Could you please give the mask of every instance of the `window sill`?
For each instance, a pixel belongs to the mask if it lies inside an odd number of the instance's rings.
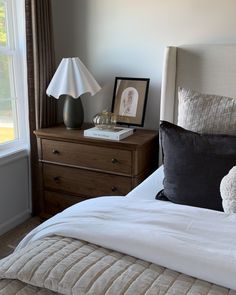
[[[25,157],[29,155],[29,151],[27,147],[28,146],[22,146],[18,148],[16,148],[8,149],[4,151],[0,151],[0,166],[7,164],[14,161]]]

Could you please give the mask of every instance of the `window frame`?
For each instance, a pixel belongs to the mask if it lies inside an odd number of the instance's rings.
[[[26,43],[25,20],[24,0],[2,0],[6,3],[7,23],[7,32],[9,39],[9,43],[7,47],[0,46],[0,55],[4,54],[12,57],[12,78],[11,85],[14,89],[15,98],[14,98],[16,106],[16,126],[18,134],[17,138],[11,141],[0,144],[0,159],[2,158],[23,150],[29,150],[29,124],[28,120],[27,79],[26,50]]]

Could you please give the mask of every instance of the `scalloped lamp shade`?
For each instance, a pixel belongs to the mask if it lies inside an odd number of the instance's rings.
[[[82,103],[80,97],[83,93],[89,93],[92,95],[96,94],[101,88],[88,70],[78,57],[72,58],[63,58],[56,71],[46,91],[47,95],[58,99],[62,95],[66,95],[66,98],[63,111],[63,117],[65,125],[69,129],[78,129],[82,127],[83,121],[84,116]]]

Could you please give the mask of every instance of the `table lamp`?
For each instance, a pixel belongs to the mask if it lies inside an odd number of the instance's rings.
[[[71,58],[63,58],[58,67],[46,91],[47,96],[52,96],[57,99],[62,95],[66,95],[63,111],[63,117],[64,123],[67,129],[80,129],[83,123],[84,118],[84,114],[83,107],[80,96],[85,93],[89,93],[92,95],[96,94],[101,88],[88,70],[78,57]]]

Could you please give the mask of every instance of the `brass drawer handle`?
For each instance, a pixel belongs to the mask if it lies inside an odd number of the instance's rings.
[[[52,151],[53,154],[59,154],[60,152],[58,150],[54,149]]]
[[[112,186],[111,190],[113,191],[111,192],[116,192],[117,190],[118,189],[114,186]]]
[[[112,158],[111,162],[114,164],[118,163],[118,160],[116,158]]]
[[[60,181],[60,176],[54,176],[53,179],[56,183],[59,183]]]

